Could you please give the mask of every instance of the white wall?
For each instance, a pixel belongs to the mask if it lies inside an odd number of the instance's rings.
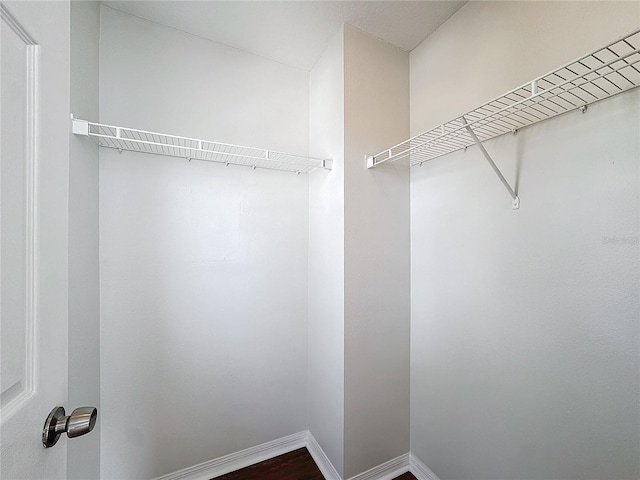
[[[415,135],[441,124],[502,94],[606,44],[630,32],[640,25],[639,2],[529,1],[508,2],[498,1],[470,1],[411,52],[411,135]]]
[[[351,477],[409,451],[409,172],[407,166],[395,165],[374,171],[366,169],[365,157],[407,136],[409,132],[409,55],[346,24],[334,37],[310,75],[310,147],[312,155],[333,157],[335,166],[331,172],[315,172],[309,179],[309,428],[343,478]]]
[[[638,424],[632,422],[638,402],[638,142],[638,93],[630,93],[589,108],[588,115],[570,114],[488,144],[509,180],[518,184],[523,208],[512,213],[508,196],[475,149],[431,162],[411,173],[411,247],[409,251],[408,172],[400,165],[364,170],[364,157],[408,136],[407,55],[348,26],[338,32],[310,74],[101,7],[100,118],[103,122],[333,158],[335,169],[301,176],[101,150],[100,185],[102,404],[102,478],[150,478],[308,428],[345,478],[408,451],[408,267],[411,252],[411,450],[443,479],[637,477]],[[628,31],[638,23],[638,4],[471,2],[410,54],[411,134],[418,133]]]
[[[346,24],[334,37],[310,75],[310,147],[312,155],[333,157],[335,166],[331,172],[316,172],[310,179],[309,318],[309,428],[343,478],[351,477],[407,452],[409,448],[409,173],[407,167],[398,165],[376,171],[367,170],[364,157],[408,136],[409,103],[408,54]]]
[[[509,182],[516,185],[523,206],[512,212],[509,197],[476,148],[437,159],[411,171],[412,277],[411,450],[443,480],[514,478],[527,479],[638,478],[639,428],[637,410],[639,402],[639,217],[640,97],[636,90],[594,105],[584,114],[573,112],[486,143]],[[412,135],[431,127],[629,31],[639,24],[639,4],[470,2],[411,54],[411,93]]]
[[[100,397],[100,346],[99,275],[98,148],[97,143],[86,138],[70,135],[69,194],[69,403],[66,407],[72,409],[81,406],[96,406],[99,412],[97,425],[91,434],[68,444],[67,476],[71,479],[100,479],[100,422],[101,418]],[[97,2],[74,1],[70,3],[71,41],[71,67],[70,110],[79,119],[98,120],[99,87],[98,82],[99,19],[100,9]]]
[[[157,156],[102,150],[100,169],[102,416],[103,435],[101,465],[101,478],[136,479],[154,477],[290,434],[307,428],[307,323],[308,177]],[[100,120],[135,127],[306,154],[308,149],[308,73],[104,8],[101,15],[100,72]]]
[[[345,460],[344,477],[349,478],[409,451],[409,359],[410,293],[409,170],[406,165],[387,165],[368,171],[365,157],[408,138],[409,132],[409,54],[346,24],[344,28],[345,220],[344,268],[345,274]]]
[[[309,429],[341,476],[344,468],[344,235],[345,223],[344,204],[345,198],[344,173],[344,30],[342,27],[332,39],[318,62],[310,73],[310,110],[309,137],[310,154],[322,158],[333,158],[333,170],[312,172],[309,181],[309,288],[308,292],[309,304],[308,318],[309,326],[308,348],[309,410]]]

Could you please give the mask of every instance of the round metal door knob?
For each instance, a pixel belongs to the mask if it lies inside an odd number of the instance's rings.
[[[52,410],[47,419],[44,426],[42,440],[44,447],[47,448],[54,446],[57,442],[62,434],[66,432],[69,438],[77,437],[91,432],[95,426],[97,418],[97,409],[94,407],[81,407],[74,410],[71,415],[65,417],[65,410],[61,405]]]

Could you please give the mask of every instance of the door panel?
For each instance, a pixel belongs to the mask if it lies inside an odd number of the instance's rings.
[[[1,363],[0,378],[0,410],[3,424],[34,394],[33,369],[34,339],[33,306],[33,232],[34,154],[36,141],[34,128],[27,128],[35,121],[35,63],[38,49],[28,37],[11,28],[2,28],[0,42],[0,72],[4,72],[0,86],[1,94],[0,101],[2,116],[0,122],[1,154],[0,177],[0,350]]]
[[[2,362],[0,388],[1,453],[0,474],[1,479],[27,478],[66,479],[66,436],[50,450],[42,447],[42,430],[46,417],[55,405],[65,405],[67,396],[68,226],[69,100],[69,4],[65,1],[50,2],[1,2],[2,19],[0,25],[0,357]]]

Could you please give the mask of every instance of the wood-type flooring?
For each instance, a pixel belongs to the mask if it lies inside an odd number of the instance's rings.
[[[310,454],[306,448],[301,448],[296,450],[239,470],[223,475],[211,480],[325,480]],[[418,480],[410,473],[405,473],[394,480]]]

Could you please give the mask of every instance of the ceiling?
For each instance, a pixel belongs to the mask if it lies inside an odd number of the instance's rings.
[[[109,7],[176,29],[287,64],[308,71],[315,65],[331,38],[343,23],[348,23],[409,52],[467,2],[465,1],[102,1]]]

